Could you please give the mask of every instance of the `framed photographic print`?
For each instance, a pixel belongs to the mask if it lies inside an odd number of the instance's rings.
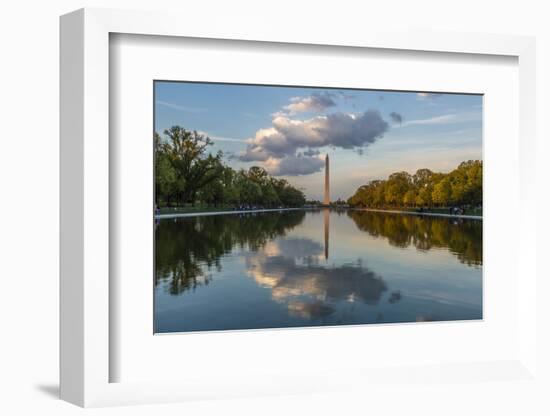
[[[86,9],[61,17],[61,397],[82,407],[352,389],[377,389],[389,383],[397,389],[416,384],[495,381],[535,381],[536,320],[533,216],[525,215],[531,199],[529,178],[533,171],[534,43],[530,38],[468,34],[439,34],[366,31],[360,38],[344,33],[326,38],[322,30],[305,35],[294,29],[282,33],[268,24],[242,37],[223,25],[209,30],[197,23],[182,27],[178,15]]]
[[[155,333],[200,331],[482,319],[482,95],[209,83],[154,81],[155,142]]]

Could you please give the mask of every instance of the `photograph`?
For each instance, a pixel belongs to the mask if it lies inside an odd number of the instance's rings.
[[[447,4],[435,0],[376,2],[345,1],[233,1],[23,0],[2,3],[1,111],[3,118],[2,176],[2,343],[0,416],[38,415],[90,416],[326,416],[356,412],[393,416],[550,416],[550,260],[549,169],[550,149],[550,28],[547,2],[467,1]]]
[[[338,88],[333,86],[264,85],[154,80],[154,127],[152,145],[154,149],[154,333],[173,333],[453,321],[483,320],[483,94]]]

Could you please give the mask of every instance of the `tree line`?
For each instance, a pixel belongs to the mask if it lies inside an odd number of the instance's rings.
[[[306,200],[303,192],[284,179],[279,179],[269,175],[265,169],[255,166],[248,169],[236,170],[224,163],[222,151],[213,154],[207,151],[213,143],[209,137],[194,131],[187,130],[180,126],[175,126],[165,130],[163,139],[156,131],[154,135],[155,167],[155,200],[157,207],[166,206],[171,207],[197,203],[218,206],[228,205],[233,206],[294,207],[303,206]]]
[[[353,207],[377,208],[426,207],[469,206],[476,207],[482,205],[482,161],[476,160],[470,160],[461,163],[457,168],[447,174],[434,172],[428,169],[420,169],[413,175],[403,171],[391,174],[386,180],[374,180],[358,188],[354,195],[348,199],[348,204]]]
[[[157,249],[155,253],[155,285],[165,282],[169,282],[168,289],[170,293],[176,295],[209,284],[213,270],[220,271],[222,266],[220,260],[224,255],[232,251],[235,247],[246,248],[252,251],[256,251],[265,246],[268,241],[280,236],[284,236],[290,230],[302,223],[305,217],[305,210],[286,211],[284,215],[277,212],[267,212],[260,215],[250,213],[222,216],[195,216],[181,219],[176,222],[168,221],[159,221],[155,227],[155,240]]]
[[[412,246],[419,250],[427,251],[433,248],[446,248],[463,263],[472,266],[478,266],[482,264],[482,231],[483,225],[482,221],[472,220],[460,220],[460,227],[449,226],[449,224],[456,224],[458,220],[452,220],[447,218],[429,217],[410,215],[397,215],[389,213],[350,210],[346,213],[355,223],[357,227],[375,237],[384,237],[393,246],[404,248]]]

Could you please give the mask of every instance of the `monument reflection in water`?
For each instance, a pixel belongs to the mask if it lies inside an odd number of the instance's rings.
[[[169,332],[297,327],[334,325],[482,319],[482,221],[356,211],[339,211],[324,209],[315,211],[291,211],[239,214],[209,215],[159,220],[156,227],[155,332]]]

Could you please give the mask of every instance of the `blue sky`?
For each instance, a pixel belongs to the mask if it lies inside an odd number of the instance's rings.
[[[223,150],[225,162],[237,169],[256,165],[265,167],[272,174],[285,178],[294,185],[303,189],[308,198],[322,199],[324,175],[323,170],[325,154],[329,154],[331,165],[331,197],[347,199],[361,185],[373,179],[384,179],[393,172],[405,170],[412,174],[418,169],[427,168],[440,172],[448,172],[465,160],[482,158],[482,96],[476,95],[312,88],[173,82],[155,82],[155,130],[160,133],[174,125],[206,133],[213,141],[212,152]]]

